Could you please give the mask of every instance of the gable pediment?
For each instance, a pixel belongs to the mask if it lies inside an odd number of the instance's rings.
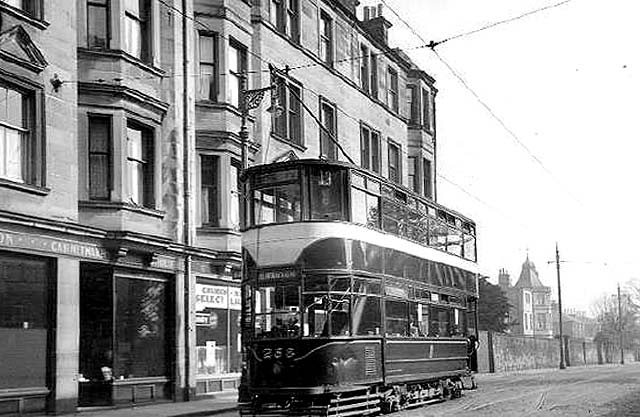
[[[42,53],[32,40],[29,35],[23,27],[18,25],[0,33],[0,58],[17,64],[35,72],[41,72],[48,64]]]

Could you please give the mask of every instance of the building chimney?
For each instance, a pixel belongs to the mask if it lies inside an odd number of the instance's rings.
[[[505,290],[511,287],[511,285],[510,276],[506,269],[500,269],[499,272],[498,283],[500,287],[504,290]]]
[[[388,44],[388,29],[393,25],[383,17],[383,5],[379,3],[377,7],[364,7],[364,19],[362,23],[365,29],[372,37],[386,45]]]

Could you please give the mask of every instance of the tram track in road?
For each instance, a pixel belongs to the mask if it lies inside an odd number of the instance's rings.
[[[640,363],[632,363],[623,367],[610,365],[574,368],[566,371],[529,371],[521,373],[479,375],[478,390],[465,392],[462,398],[429,407],[420,411],[402,411],[397,417],[442,417],[451,415],[475,417],[504,416],[577,416],[595,416],[620,417],[630,415],[640,416],[640,393],[638,382],[640,382]],[[638,409],[634,414],[628,414],[629,410],[635,410],[636,405]]]

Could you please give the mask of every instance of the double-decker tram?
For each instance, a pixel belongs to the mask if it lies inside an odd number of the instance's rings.
[[[468,363],[468,334],[476,332],[474,319],[477,302],[476,241],[474,222],[377,175],[350,164],[317,160],[298,160],[251,167],[242,175],[246,205],[246,222],[242,237],[244,263],[242,324],[245,365],[240,397],[242,415],[368,415],[421,405],[460,395],[462,388],[472,384]]]

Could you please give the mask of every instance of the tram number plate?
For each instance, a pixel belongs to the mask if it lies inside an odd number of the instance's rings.
[[[286,348],[279,347],[275,348],[268,347],[262,349],[262,356],[263,360],[278,359],[286,358],[287,359],[292,359],[295,355],[295,349],[290,347]]]

